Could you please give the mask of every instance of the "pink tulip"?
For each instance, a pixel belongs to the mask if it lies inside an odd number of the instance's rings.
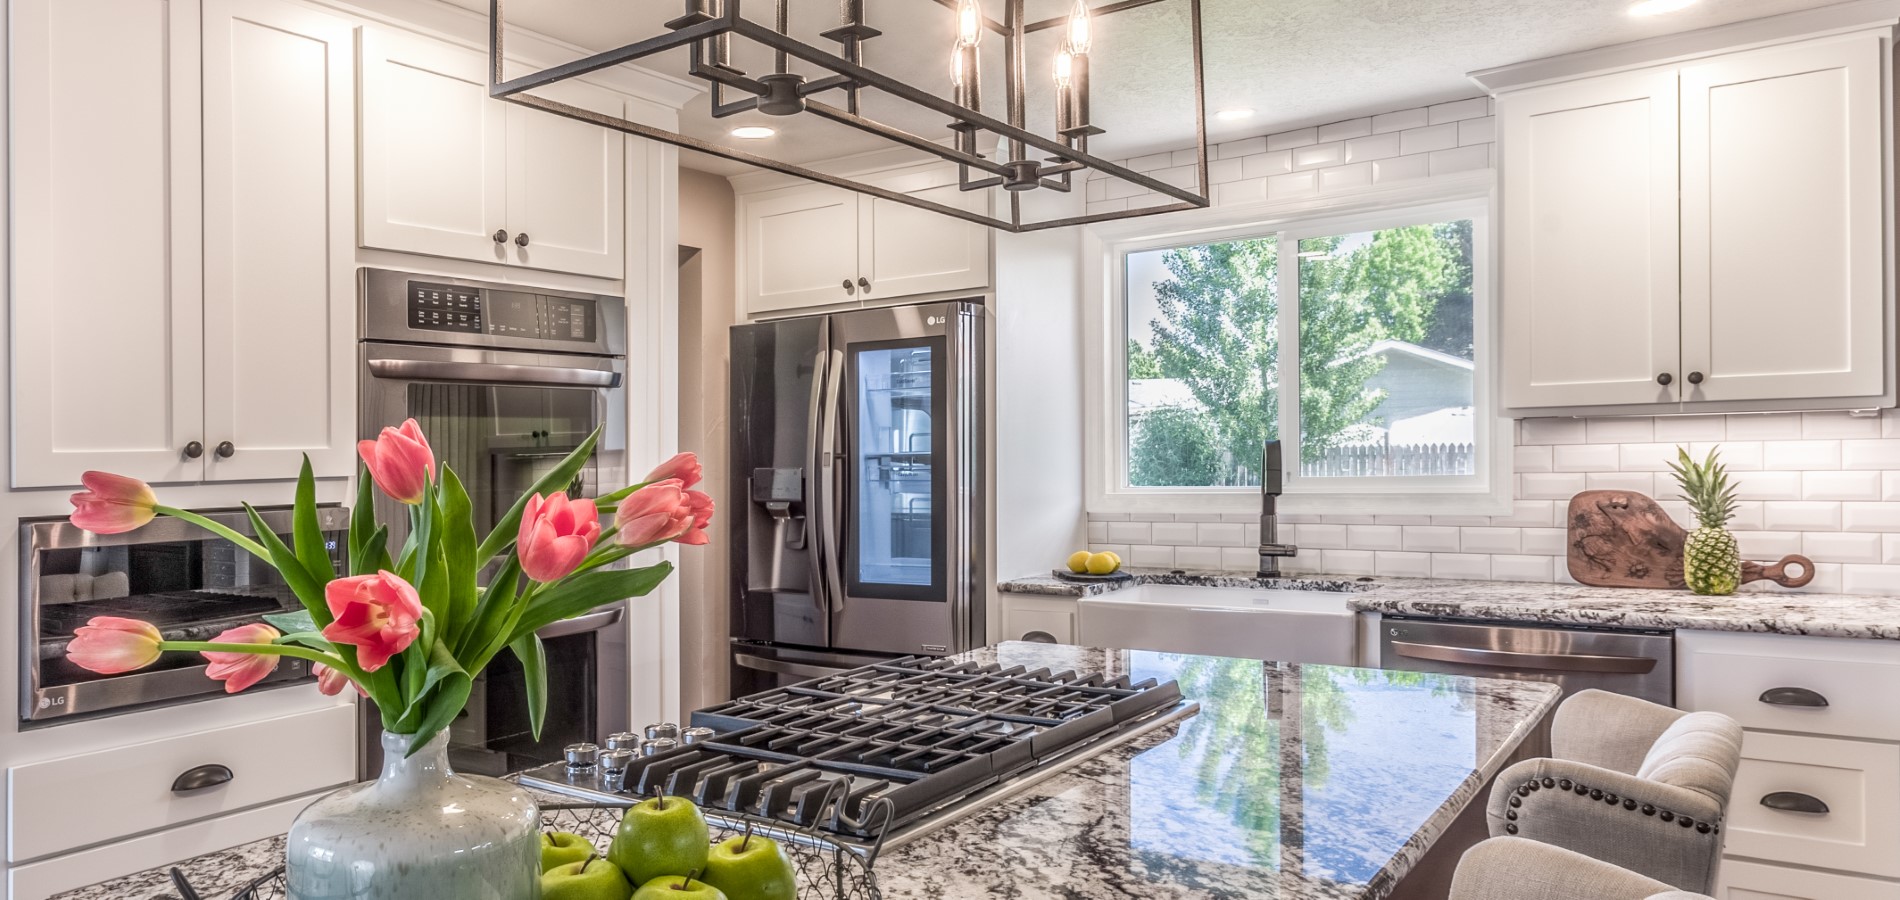
[[[517,540],[517,552],[523,572],[532,580],[545,583],[557,580],[573,572],[583,561],[601,533],[596,504],[590,500],[570,500],[564,492],[556,492],[544,499],[540,494],[532,495],[524,511]]]
[[[137,529],[155,517],[156,498],[151,488],[140,480],[104,472],[88,471],[81,476],[86,490],[71,495],[70,500],[75,509],[69,520],[77,527],[96,534],[117,534]]]
[[[714,510],[714,502],[710,496],[697,490],[688,490],[684,492],[686,505],[693,514],[693,523],[685,532],[674,540],[683,545],[704,545],[710,543],[710,536],[707,528],[713,518]]]
[[[616,541],[624,546],[638,547],[672,540],[692,527],[694,515],[686,500],[686,492],[679,479],[667,479],[650,484],[637,490],[622,501],[615,513]]]
[[[124,618],[103,616],[90,619],[87,625],[79,627],[66,649],[67,657],[82,668],[102,674],[116,674],[140,669],[154,662],[160,655],[161,634],[153,625],[142,621]]]
[[[209,678],[225,682],[226,693],[237,693],[259,682],[275,670],[281,659],[279,655],[235,652],[202,651],[202,655],[209,661],[206,672]],[[211,640],[215,643],[230,643],[271,644],[282,634],[277,629],[265,623],[254,623],[226,630]]]
[[[703,468],[695,453],[689,452],[682,452],[665,461],[649,473],[643,481],[650,483],[675,479],[681,481],[681,488],[691,488],[703,478]]]
[[[388,496],[406,504],[417,505],[422,502],[428,477],[434,472],[435,461],[430,447],[415,419],[408,419],[398,428],[384,427],[377,439],[359,441],[359,454],[364,461],[375,484]]]
[[[333,643],[355,645],[358,662],[365,672],[373,672],[384,666],[390,658],[405,649],[419,637],[422,609],[416,589],[400,577],[386,570],[375,574],[335,579],[327,584],[325,591],[326,603],[335,620],[321,631]]]
[[[340,694],[345,685],[353,686],[360,695],[367,696],[360,685],[356,685],[345,673],[320,663],[314,663],[312,667],[312,674],[316,676],[318,689],[322,694],[332,696]]]

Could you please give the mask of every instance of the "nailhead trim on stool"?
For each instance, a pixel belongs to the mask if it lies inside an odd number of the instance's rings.
[[[1639,810],[1636,801],[1565,779],[1558,780],[1548,776],[1530,779],[1517,787],[1508,803],[1506,834],[1517,835],[1519,830],[1517,823],[1524,798],[1541,789],[1555,789],[1601,801],[1612,807],[1620,806],[1627,811]],[[1693,828],[1697,833],[1708,835],[1719,834],[1719,826],[1647,804],[1642,804],[1639,809],[1644,817],[1656,817],[1665,822],[1675,822],[1685,829]]]

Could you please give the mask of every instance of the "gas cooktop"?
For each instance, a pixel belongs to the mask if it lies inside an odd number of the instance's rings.
[[[591,800],[666,795],[690,798],[704,809],[760,817],[869,844],[956,807],[967,808],[1014,783],[1083,758],[1085,750],[1192,712],[1174,681],[1116,679],[907,656],[753,695],[692,713],[688,744],[668,739],[635,742],[632,735],[613,735],[605,753],[590,745],[570,749],[570,761],[529,770],[520,779],[526,785]]]

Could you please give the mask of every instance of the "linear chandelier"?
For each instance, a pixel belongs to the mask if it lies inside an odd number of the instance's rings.
[[[1001,0],[1002,19],[986,17],[978,0],[933,0],[953,11],[957,27],[942,86],[948,98],[863,65],[863,48],[883,33],[866,23],[866,0],[839,0],[840,24],[819,36],[837,47],[816,46],[789,35],[788,0],[770,0],[775,22],[771,27],[741,16],[742,0],[685,0],[685,14],[666,23],[667,32],[509,80],[503,77],[504,0],[490,0],[490,96],[658,141],[1016,233],[1207,207],[1209,199],[1200,0],[1116,0],[1093,7],[1081,0],[1064,16],[1030,22],[1024,14],[1024,0]],[[535,89],[680,47],[688,48],[688,74],[709,84],[711,112],[716,119],[749,112],[778,117],[812,115],[957,164],[962,191],[1002,188],[1010,199],[1008,217],[963,209],[531,94]],[[1197,166],[1196,189],[1183,188],[1091,154],[1090,139],[1105,133],[1092,119],[1089,72],[1095,25],[1107,16],[1163,2],[1185,2],[1189,9]],[[1022,195],[1037,191],[1068,193],[1091,172],[1125,180],[1175,201],[1134,209],[1024,222]],[[1063,28],[1061,43],[1047,64],[1057,94],[1051,137],[1030,129],[1026,121],[1028,35]],[[862,112],[861,93],[874,90],[949,119],[941,141],[872,119]],[[1005,113],[1002,119],[984,112],[977,51],[986,33],[1000,35],[1005,59]],[[753,75],[733,65],[732,42],[735,36],[772,50],[772,70]],[[792,59],[827,73],[813,78],[788,69]],[[978,151],[986,136],[997,139],[993,155]]]

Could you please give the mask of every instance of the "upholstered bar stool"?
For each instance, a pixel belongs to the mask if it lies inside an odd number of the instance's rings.
[[[1706,893],[1712,889],[1722,841],[1722,822],[1740,759],[1742,729],[1732,718],[1713,712],[1688,713],[1627,696],[1588,689],[1569,698],[1556,710],[1551,737],[1552,758],[1526,760],[1503,771],[1494,783],[1487,812],[1490,835],[1520,837],[1564,848],[1683,890]]]
[[[1569,850],[1521,838],[1503,837],[1483,841],[1465,853],[1456,871],[1448,900],[1711,900],[1705,895],[1674,890],[1668,885]]]

